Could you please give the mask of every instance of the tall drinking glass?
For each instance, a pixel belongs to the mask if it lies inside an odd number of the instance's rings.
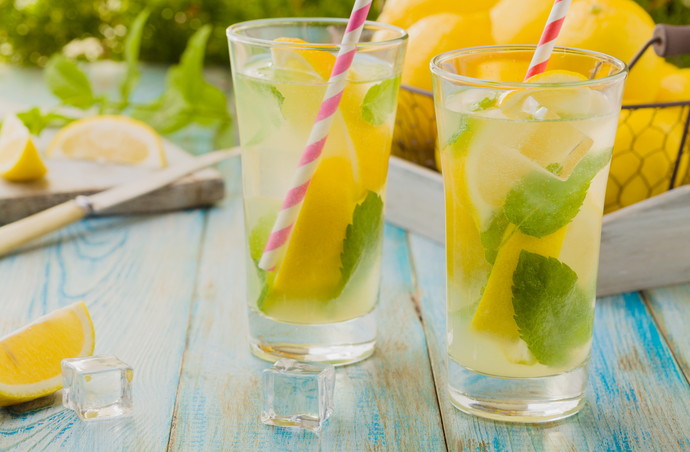
[[[556,48],[544,73],[522,82],[535,47],[525,46],[493,46],[452,51],[435,57],[431,62],[446,204],[448,371],[450,399],[460,410],[483,417],[520,422],[544,422],[572,415],[582,407],[592,335],[603,202],[626,70],[625,63],[604,54],[574,49]]]
[[[259,269],[258,263],[279,209],[288,191],[324,95],[347,20],[334,19],[266,19],[235,24],[227,29],[242,153],[242,170],[247,252],[247,294],[250,342],[253,353],[266,360],[288,357],[300,360],[344,364],[364,359],[373,353],[376,336],[374,312],[379,292],[385,187],[400,76],[407,35],[401,28],[370,22],[366,23],[330,133],[281,259],[272,271]]]

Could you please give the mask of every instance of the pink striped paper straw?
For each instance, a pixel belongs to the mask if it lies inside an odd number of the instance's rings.
[[[546,24],[529,66],[525,79],[526,80],[535,75],[544,72],[553,50],[557,38],[566,16],[567,11],[572,0],[555,0]]]
[[[305,148],[301,157],[290,188],[286,195],[258,265],[262,270],[273,271],[285,250],[290,234],[298,215],[313,175],[318,165],[320,156],[327,139],[334,115],[338,108],[346,83],[347,74],[356,52],[356,46],[360,38],[367,15],[371,6],[372,0],[356,0],[344,34],[336,60],[328,82],[328,86]]]

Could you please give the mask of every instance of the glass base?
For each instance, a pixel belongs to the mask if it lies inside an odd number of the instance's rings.
[[[463,367],[450,359],[448,373],[450,399],[454,406],[466,413],[493,420],[526,423],[540,423],[558,420],[576,414],[584,404],[584,395],[587,379],[587,373],[585,364],[571,371],[559,375],[544,377],[509,379],[480,374]]]
[[[257,357],[272,362],[282,358],[289,358],[305,362],[329,363],[337,366],[349,364],[364,360],[373,354],[375,346],[376,334],[376,323],[374,311],[365,315],[348,321],[338,323],[310,325],[282,323],[264,316],[249,308],[249,322],[250,350]]]

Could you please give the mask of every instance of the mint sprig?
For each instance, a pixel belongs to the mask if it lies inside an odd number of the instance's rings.
[[[567,265],[552,257],[546,257],[523,250],[520,255],[516,269],[513,275],[512,300],[515,313],[515,320],[521,336],[536,359],[544,365],[555,366],[566,364],[573,349],[587,342],[591,336],[594,312],[593,307],[593,294],[587,294],[576,284],[578,279],[577,274]]]
[[[555,232],[572,221],[579,211],[586,196],[591,182],[598,172],[607,165],[611,157],[611,151],[607,150],[588,155],[579,162],[568,179],[564,181],[543,173],[535,172],[529,174],[515,187],[508,193],[504,207],[504,212],[509,221],[517,226],[523,233],[536,237],[543,237]]]
[[[335,290],[333,298],[340,296],[355,272],[362,269],[372,263],[372,257],[378,249],[383,228],[383,202],[380,196],[369,190],[364,200],[356,206],[353,212],[353,219],[351,224],[347,226],[341,257],[341,276],[340,281]]]
[[[365,95],[361,108],[363,120],[371,125],[376,126],[383,124],[394,111],[396,107],[396,103],[400,82],[400,77],[389,79],[370,87]]]
[[[246,139],[245,146],[250,146],[257,145],[265,139],[280,126],[285,118],[282,109],[283,105],[285,101],[285,97],[278,88],[271,84],[259,80],[249,79],[245,77],[236,77],[236,84],[237,88],[236,95],[240,104],[253,105],[253,109],[245,109],[242,114],[254,117],[249,123],[256,125],[257,129],[253,131],[251,136]]]
[[[60,104],[50,109],[40,109],[34,107],[18,115],[33,134],[38,135],[48,126],[59,126],[85,115],[68,116],[64,115],[64,107],[72,107],[83,110],[88,114],[92,114],[94,109],[101,114],[128,114],[147,123],[163,134],[169,134],[195,123],[214,128],[216,132],[214,143],[218,147],[226,147],[234,142],[231,117],[228,111],[226,97],[223,92],[206,81],[203,75],[203,63],[207,41],[211,30],[210,26],[201,27],[189,40],[179,65],[170,68],[167,75],[165,90],[159,99],[149,105],[133,105],[130,98],[140,77],[140,71],[138,67],[139,50],[145,24],[150,14],[149,10],[144,10],[134,19],[125,42],[125,54],[126,72],[120,84],[119,100],[110,100],[107,95],[96,95],[89,79],[76,61],[58,53],[49,59],[44,71],[44,79],[52,94],[60,100]]]

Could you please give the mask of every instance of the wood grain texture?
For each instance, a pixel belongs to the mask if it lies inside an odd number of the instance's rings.
[[[690,186],[684,186],[605,216],[603,222],[597,293],[601,296],[675,284],[690,281],[690,230],[687,226],[690,222]],[[443,188],[442,177],[439,173],[392,157],[389,172],[389,202],[386,209],[387,221],[440,243],[445,242]]]
[[[205,222],[204,212],[195,211],[146,217],[95,219],[81,222],[43,239],[15,255],[0,260],[0,285],[3,294],[0,298],[0,336],[47,312],[80,300],[85,300],[95,324],[97,354],[115,354],[134,367],[134,417],[88,424],[79,420],[75,413],[61,407],[59,395],[0,410],[0,450],[146,450],[164,450],[168,440],[197,267],[198,248]]]
[[[12,222],[74,198],[79,195],[89,195],[120,184],[145,177],[152,169],[61,159],[47,159],[49,171],[45,179],[29,183],[13,183],[0,179],[0,225]],[[208,168],[187,176],[168,186],[110,209],[106,214],[127,214],[159,212],[212,204],[222,198],[224,191],[223,181],[218,171]],[[191,155],[167,141],[166,150],[170,165],[191,160]]]
[[[640,450],[676,450],[690,448],[690,387],[680,371],[643,302],[636,293],[600,299],[597,306],[587,405],[576,417],[544,425],[515,425],[484,420],[461,413],[451,405],[446,392],[446,381],[444,258],[442,247],[424,238],[411,236],[411,247],[419,288],[421,308],[449,449],[493,451],[508,450]]]
[[[678,363],[685,373],[686,379],[690,382],[690,338],[688,326],[690,322],[690,284],[672,287],[656,289],[642,292],[656,320]]]
[[[384,267],[379,313],[380,339],[375,355],[364,363],[338,368],[335,392],[335,414],[319,435],[292,429],[264,426],[259,419],[262,396],[260,384],[261,370],[270,365],[252,356],[248,350],[244,271],[244,239],[238,168],[228,163],[228,184],[232,192],[220,208],[212,210],[204,245],[188,346],[185,356],[170,445],[171,450],[345,450],[443,450],[445,446],[423,333],[410,298],[412,276],[403,231],[393,228],[386,228]]]

